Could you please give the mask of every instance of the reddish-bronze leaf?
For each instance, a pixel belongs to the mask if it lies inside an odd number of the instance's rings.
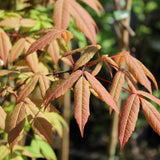
[[[24,38],[22,38],[18,40],[13,46],[11,50],[9,60],[10,64],[12,64],[19,56],[23,51],[25,46],[25,42],[26,42]]]
[[[1,68],[0,72],[0,76],[4,76],[10,74],[12,72],[14,72],[9,70],[4,69],[2,70]]]
[[[57,41],[55,40],[53,40],[48,46],[47,53],[48,51],[48,53],[51,57],[53,62],[57,65],[58,64],[59,56],[59,51],[60,53],[59,48]]]
[[[25,84],[24,88],[20,91],[18,96],[17,99],[17,103],[21,102],[21,101],[29,95],[34,89],[36,85],[39,78],[39,75],[35,75],[30,81],[28,84]]]
[[[138,90],[136,93],[141,96],[143,96],[153,101],[159,105],[160,105],[160,99],[156,97],[151,94],[148,93],[144,91]]]
[[[144,70],[143,69],[137,60],[137,59],[129,55],[126,55],[125,57],[128,68],[129,68],[133,75],[139,83],[143,85],[150,93],[152,93],[151,84],[146,75],[145,74]]]
[[[140,106],[140,102],[138,96],[136,94],[132,94],[126,101],[126,102],[122,110],[120,118],[119,127],[119,135],[120,149],[121,153],[122,151],[122,150],[124,146],[130,137],[135,128],[136,123],[138,116]]]
[[[74,70],[76,70],[80,67],[87,63],[92,57],[93,59],[93,57],[97,51],[98,50],[97,46],[93,46],[88,48],[87,48],[80,58],[76,61],[74,68]]]
[[[60,97],[62,95],[69,89],[70,89],[75,82],[80,76],[82,73],[82,71],[80,70],[78,70],[74,72],[62,82],[55,88],[51,94],[47,96],[44,102],[45,107],[47,107],[51,101],[52,101],[56,98]]]
[[[25,103],[23,102],[21,102],[17,104],[12,114],[10,124],[10,128],[8,136],[8,142],[10,147],[11,153],[12,151],[14,146],[17,142],[20,135],[24,126],[25,118],[26,109],[25,108]]]
[[[140,65],[142,68],[144,72],[153,82],[155,86],[157,91],[158,91],[158,85],[156,80],[152,73],[138,60],[137,60]]]
[[[70,16],[69,11],[69,0],[60,0],[56,1],[56,2],[54,6],[53,23],[54,21],[55,28],[62,29],[66,29],[68,28]]]
[[[7,18],[5,19],[0,22],[0,26],[14,28],[18,28],[19,30],[20,24],[19,18]]]
[[[99,45],[89,45],[81,48],[80,48],[67,52],[63,55],[63,57],[67,57],[66,56],[74,54],[80,52],[84,51],[84,53],[87,49],[91,48],[96,47],[99,49],[102,47]]]
[[[160,114],[153,105],[144,99],[142,98],[140,98],[140,99],[142,106],[146,119],[155,132],[158,133],[159,137],[160,135]]]
[[[125,60],[125,55],[128,55],[130,53],[128,52],[119,52],[116,56],[115,54],[114,60],[117,64],[119,67]]]
[[[9,53],[9,51],[11,48],[11,43],[9,38],[5,32],[1,29],[0,30],[0,57],[3,61],[4,65],[6,66]]]
[[[27,104],[26,103],[27,107],[27,111],[29,122],[30,122],[35,133],[39,135],[41,138],[47,142],[52,145],[53,148],[54,144],[53,146],[53,141],[52,126],[49,122],[45,117],[45,116],[35,105],[29,98],[26,98],[25,100]]]
[[[133,81],[131,77],[127,76],[125,76],[126,81],[129,88],[133,93],[136,93],[137,91],[137,86],[135,82]]]
[[[27,56],[26,59],[27,62],[33,71],[35,73],[39,72],[41,69],[39,65],[39,62],[38,57],[36,52],[33,52],[33,53]]]
[[[97,27],[95,22],[90,15],[80,4],[73,0],[74,1],[70,1],[70,11],[73,18],[76,26],[80,31],[84,33],[89,40],[94,44],[96,44],[96,32],[95,27]]]
[[[46,94],[46,91],[49,89],[50,85],[50,81],[49,80],[45,75],[41,74],[39,77],[39,83],[42,96],[44,98]]]
[[[115,101],[116,103],[118,101],[121,91],[121,89],[125,81],[124,77],[124,73],[120,71],[117,71],[113,79],[110,91],[110,93]]]
[[[73,38],[73,34],[69,31],[67,30],[63,32],[62,35],[63,39],[65,40],[66,44]]]
[[[103,62],[101,60],[96,66],[92,72],[92,75],[95,76],[99,73],[103,65]]]
[[[119,112],[118,107],[117,107],[115,102],[113,98],[103,86],[94,76],[89,73],[90,72],[85,71],[84,74],[86,75],[87,79],[89,82],[91,86],[95,91],[98,95],[99,98],[103,101],[110,107],[113,109],[119,114]]]
[[[36,23],[34,20],[30,19],[21,19],[20,21],[20,25],[23,27],[33,27],[37,24]]]
[[[5,126],[7,115],[6,113],[0,105],[0,128],[3,130],[5,130]]]
[[[37,50],[41,49],[47,45],[53,40],[54,40],[63,33],[61,32],[63,31],[58,30],[60,31],[57,30],[53,30],[49,32],[37,40],[31,45],[26,54],[26,56],[34,52],[34,51],[38,51]]]
[[[98,15],[100,14],[99,9],[100,8],[104,13],[104,10],[101,4],[98,0],[80,0],[82,1],[92,8]],[[98,7],[99,7],[99,8],[98,9]]]
[[[90,93],[88,81],[83,77],[85,76],[82,76],[77,82],[74,89],[74,116],[79,126],[80,132],[82,137],[83,137],[84,129],[84,127],[86,123],[88,120],[89,115],[90,115],[89,107],[89,103]]]

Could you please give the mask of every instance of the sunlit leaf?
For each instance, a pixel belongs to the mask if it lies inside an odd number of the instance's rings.
[[[98,0],[80,0],[82,1],[92,8],[98,15],[100,14],[99,9],[100,8],[104,13],[104,10],[101,4]],[[99,8],[98,9],[98,7],[99,7]]]
[[[125,81],[124,77],[124,73],[120,71],[116,72],[116,73],[113,79],[110,91],[110,93],[114,99],[116,103],[118,101],[121,91],[123,85]]]
[[[148,93],[144,91],[139,90],[136,92],[138,95],[142,95],[140,96],[145,97],[153,101],[159,105],[160,105],[160,99],[156,97],[151,94]]]
[[[76,26],[80,31],[84,33],[89,40],[94,44],[96,44],[96,29],[95,31],[96,24],[95,22],[90,15],[80,4],[73,0],[74,1],[70,1],[70,12],[74,20]]]
[[[54,21],[55,28],[62,29],[66,29],[68,28],[70,15],[69,12],[69,0],[60,0],[56,1],[56,2],[54,6],[53,23]]]
[[[94,76],[89,73],[90,72],[85,71],[84,74],[86,75],[87,79],[89,82],[91,86],[95,91],[98,95],[99,98],[103,101],[110,107],[113,109],[119,114],[119,112],[118,107],[117,107],[115,102],[113,98],[103,86]]]
[[[29,122],[30,122],[35,133],[37,134],[44,140],[50,144],[51,144],[52,147],[54,147],[53,143],[52,126],[49,122],[45,117],[43,114],[35,105],[29,98],[26,98],[25,100],[27,104],[26,103],[27,107],[27,111]]]
[[[24,50],[25,42],[26,42],[24,38],[22,38],[18,40],[13,46],[11,50],[9,60],[10,64],[12,64],[19,56],[23,51]]]
[[[140,106],[140,102],[138,96],[136,94],[132,94],[126,101],[125,105],[123,107],[120,118],[119,127],[119,138],[120,146],[120,150],[121,152],[123,148],[126,143],[130,137],[135,128],[136,123],[138,116]]]
[[[44,98],[46,94],[46,92],[49,88],[50,86],[50,82],[46,76],[42,74],[39,76],[39,83],[42,96]]]
[[[151,84],[144,72],[143,68],[141,66],[137,60],[137,59],[129,55],[126,55],[125,57],[127,65],[130,70],[136,79],[137,80],[138,80],[140,84],[144,86],[150,93],[152,93]]]
[[[99,62],[96,66],[92,72],[92,75],[95,76],[99,73],[103,65],[103,62]]]
[[[154,106],[149,102],[142,98],[140,98],[142,106],[146,119],[155,132],[158,133],[159,137],[160,135],[160,114]]]
[[[76,53],[84,51],[84,53],[87,49],[91,48],[96,47],[99,49],[102,47],[99,45],[89,45],[87,46],[73,50],[65,53],[63,56],[66,57],[66,56],[76,54]]]
[[[9,38],[5,32],[1,29],[0,30],[0,57],[3,61],[4,65],[6,66],[9,53],[9,52],[11,48],[11,43]]]
[[[3,130],[5,130],[5,126],[7,115],[6,113],[0,105],[0,128]]]
[[[19,92],[17,99],[17,103],[21,102],[24,98],[28,96],[34,89],[36,85],[39,78],[39,75],[35,75],[30,81],[29,83],[25,85],[23,89]]]
[[[14,28],[19,28],[20,26],[20,22],[18,18],[7,18],[1,21],[0,22],[0,26]]]
[[[25,108],[25,103],[23,102],[21,102],[17,104],[13,112],[11,117],[10,128],[8,136],[8,142],[10,147],[11,153],[12,151],[14,146],[17,142],[20,135],[24,126],[25,118],[26,109]]]
[[[35,51],[39,50],[40,49],[41,49],[47,45],[53,40],[54,40],[63,33],[61,32],[63,31],[53,30],[49,32],[37,40],[31,45],[26,54],[27,55],[28,55],[34,52]]]
[[[3,160],[4,160],[6,156],[10,154],[10,151],[7,145],[2,145],[1,143],[0,148],[0,159]]]
[[[78,70],[74,72],[61,83],[55,88],[51,94],[46,97],[45,102],[44,101],[45,106],[48,106],[50,102],[56,98],[60,97],[62,95],[69,89],[70,89],[75,82],[80,76],[82,73],[82,71],[80,70]]]
[[[93,46],[88,48],[87,48],[80,58],[77,60],[74,66],[74,70],[76,70],[80,67],[87,63],[92,57],[93,59],[93,57],[97,51],[99,49],[95,46]]]
[[[20,25],[23,27],[33,27],[37,24],[36,23],[34,20],[30,19],[21,19],[20,21]]]
[[[79,126],[80,132],[82,137],[83,137],[84,131],[84,127],[86,123],[88,120],[88,118],[90,114],[89,108],[89,104],[90,94],[89,85],[87,81],[84,77],[83,75],[77,82],[74,89],[74,116]]]
[[[48,51],[48,53],[51,57],[53,62],[57,65],[58,64],[59,56],[59,51],[60,53],[59,49],[58,44],[56,40],[53,40],[48,46],[47,53]]]
[[[156,80],[152,73],[138,60],[137,60],[142,68],[144,72],[153,82],[155,86],[157,91],[158,91],[158,85]]]

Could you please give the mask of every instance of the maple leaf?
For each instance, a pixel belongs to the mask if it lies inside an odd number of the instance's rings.
[[[121,91],[121,89],[125,81],[124,77],[124,73],[120,71],[117,71],[113,79],[110,91],[110,93],[114,99],[116,103],[118,101]]]
[[[27,62],[33,71],[35,73],[39,72],[41,68],[40,69],[38,57],[36,52],[33,52],[33,53],[27,56],[26,59]]]
[[[130,55],[126,55],[125,58],[128,68],[129,68],[133,75],[136,79],[141,84],[151,93],[152,93],[151,84],[146,75],[145,74],[144,70],[143,69],[139,63],[136,58],[135,58]]]
[[[23,102],[21,102],[17,104],[12,114],[10,124],[10,129],[8,135],[8,142],[10,147],[11,153],[15,144],[16,144],[21,133],[24,125],[25,119],[25,114],[26,112],[25,107],[25,103]]]
[[[89,107],[89,103],[90,93],[88,81],[83,77],[85,76],[82,76],[77,82],[74,89],[74,116],[79,126],[80,132],[82,137],[83,137],[84,127],[86,123],[88,120],[88,118],[90,114]]]
[[[12,64],[19,56],[23,51],[24,49],[26,40],[23,38],[22,38],[18,40],[13,46],[10,53],[9,60],[10,64]]]
[[[28,84],[25,85],[23,89],[19,92],[19,94],[17,98],[17,103],[21,102],[21,101],[33,91],[36,85],[39,78],[39,75],[34,75],[33,77]]]
[[[54,147],[53,143],[52,126],[48,120],[46,119],[44,113],[39,110],[32,101],[28,98],[25,99],[25,100],[27,107],[27,112],[29,121],[32,126],[33,129],[36,134],[37,134],[44,140],[50,144],[51,144],[52,147]]]
[[[159,105],[160,105],[160,99],[156,97],[151,94],[148,93],[144,91],[138,90],[136,93],[141,96],[144,97],[145,97],[151,100]]]
[[[119,112],[118,107],[117,107],[115,102],[113,98],[103,86],[94,76],[89,73],[90,72],[85,71],[84,74],[86,75],[87,79],[89,82],[91,86],[95,91],[98,95],[98,98],[102,100],[104,102],[110,107],[113,109],[119,114]]]
[[[39,79],[39,83],[42,96],[44,98],[46,94],[46,92],[49,88],[50,86],[50,82],[46,76],[42,74],[40,74]]]
[[[62,29],[66,29],[68,28],[70,15],[69,10],[69,0],[60,0],[56,1],[56,2],[54,6],[53,20],[55,27],[55,28]]]
[[[80,67],[87,63],[92,57],[93,59],[93,57],[97,51],[98,50],[97,46],[93,46],[88,48],[87,48],[80,58],[77,60],[74,66],[74,70],[76,70]]]
[[[75,82],[80,76],[82,73],[82,71],[80,70],[78,70],[74,72],[62,82],[56,87],[50,95],[47,95],[47,96],[44,101],[44,104],[46,108],[48,106],[50,102],[64,94],[68,89],[70,89]]]
[[[95,27],[97,27],[95,22],[87,11],[79,4],[76,1],[72,0],[74,1],[70,1],[70,12],[74,20],[76,26],[80,31],[84,33],[89,40],[94,44],[96,44],[96,32]]]
[[[155,132],[158,133],[159,137],[160,135],[160,114],[153,105],[149,102],[142,98],[140,98],[140,99],[142,106],[146,119]]]
[[[101,60],[96,66],[92,72],[92,75],[95,76],[99,73],[103,65],[103,62]]]
[[[120,149],[121,153],[122,151],[122,150],[124,146],[130,137],[135,128],[136,123],[138,116],[140,106],[140,102],[138,96],[136,94],[132,94],[126,101],[126,102],[122,110],[119,123],[119,135]]]
[[[0,128],[3,130],[5,130],[6,126],[5,128],[5,123],[7,116],[6,112],[5,112],[1,106],[0,107]]]
[[[35,51],[39,50],[40,49],[41,49],[47,45],[53,40],[54,40],[61,35],[63,31],[61,30],[53,30],[55,29],[52,30],[37,40],[31,45],[26,54],[26,56],[27,56]]]
[[[82,1],[92,8],[98,15],[100,14],[99,9],[99,8],[104,12],[105,12],[102,5],[101,4],[98,0],[80,0]]]
[[[56,40],[53,40],[48,46],[47,53],[48,51],[48,53],[51,57],[53,62],[57,65],[58,65],[59,55],[59,51],[60,53],[59,49],[58,44]]]
[[[0,28],[0,57],[3,61],[4,65],[6,66],[9,53],[9,49],[10,50],[12,45],[11,44],[10,40],[6,33]]]

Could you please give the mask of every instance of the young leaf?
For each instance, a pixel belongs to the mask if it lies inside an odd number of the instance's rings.
[[[55,28],[61,29],[65,29],[64,30],[68,28],[70,15],[69,12],[69,0],[60,0],[56,1],[56,2],[54,6],[53,23],[54,21]]]
[[[19,18],[7,18],[1,21],[0,22],[0,26],[12,28],[18,28],[19,30],[20,24]]]
[[[59,49],[58,44],[56,40],[53,40],[48,46],[47,53],[48,51],[48,53],[51,57],[53,62],[57,65],[58,65],[59,55],[59,51],[60,53]]]
[[[106,104],[117,112],[118,115],[119,113],[119,111],[113,98],[103,86],[94,76],[89,73],[90,72],[85,71],[84,74],[86,75],[87,79],[89,82],[91,86],[95,91],[98,95],[99,98],[106,103]]]
[[[101,60],[96,66],[92,72],[92,75],[95,76],[99,73],[103,65],[103,62]]]
[[[99,11],[99,8],[104,12],[103,6],[101,4],[98,0],[80,0],[87,4],[87,5],[91,7],[98,15],[101,13]],[[98,8],[98,7],[100,7]]]
[[[98,50],[97,46],[93,46],[88,48],[87,48],[80,58],[76,61],[74,68],[74,72],[76,70],[80,67],[87,63],[92,57],[93,59],[93,57],[97,51]]]
[[[33,53],[27,56],[26,59],[27,62],[35,74],[36,73],[40,71],[40,69],[38,57],[36,52],[33,52]]]
[[[44,140],[50,144],[51,144],[52,147],[54,147],[53,143],[52,126],[49,122],[45,117],[45,115],[43,115],[43,114],[35,105],[29,98],[26,98],[25,100],[27,104],[26,103],[27,107],[27,111],[29,122],[30,122],[35,133],[37,134]]]
[[[37,24],[36,23],[35,21],[31,19],[28,19],[24,18],[26,19],[21,19],[20,22],[20,26],[25,27],[33,27]]]
[[[46,76],[42,74],[39,76],[39,83],[42,96],[44,98],[46,94],[46,92],[50,86],[50,82]]]
[[[9,53],[9,51],[11,48],[11,43],[9,38],[5,32],[1,29],[0,30],[0,57],[3,61],[4,65],[6,66]]]
[[[0,147],[0,159],[3,160],[7,157],[6,156],[10,154],[10,152],[8,146],[6,145],[1,144]]]
[[[12,64],[19,56],[23,51],[24,50],[25,42],[26,42],[24,38],[22,38],[18,40],[14,45],[11,50],[9,60],[10,64]]]
[[[130,137],[135,128],[136,123],[138,116],[140,106],[140,102],[138,96],[136,94],[132,94],[127,100],[122,110],[120,118],[119,127],[119,135],[120,149],[121,153],[122,151],[122,150],[124,146]]]
[[[59,97],[64,94],[67,90],[71,88],[75,81],[79,78],[82,73],[82,71],[80,70],[78,70],[74,72],[61,83],[55,88],[51,94],[46,97],[44,103],[45,107],[47,107],[51,101],[55,100],[54,99]]]
[[[136,92],[136,93],[141,96],[143,96],[153,101],[159,105],[160,105],[160,99],[154,96],[153,95],[143,91],[139,90]]]
[[[89,45],[87,46],[73,50],[65,53],[63,56],[64,57],[75,54],[79,52],[85,51],[84,52],[88,49],[90,48],[97,47],[99,49],[102,47],[99,45]]]
[[[85,76],[82,76],[77,82],[74,89],[74,116],[76,120],[78,125],[79,125],[80,132],[82,137],[83,137],[84,127],[86,123],[88,120],[88,118],[90,114],[89,107],[89,103],[90,93],[88,81],[83,77]]]
[[[116,103],[118,100],[120,95],[121,89],[125,81],[124,77],[124,73],[120,71],[117,71],[113,79],[110,91],[110,93],[115,101]]]
[[[36,85],[39,78],[39,75],[35,75],[28,84],[25,85],[23,89],[19,92],[19,94],[17,98],[17,103],[21,102],[24,98],[28,96],[34,89]]]
[[[8,142],[10,147],[11,153],[15,144],[16,144],[21,133],[24,125],[25,119],[25,114],[26,112],[25,107],[25,103],[23,102],[21,102],[17,104],[12,114],[11,119],[10,128],[8,136]]]
[[[142,98],[140,98],[143,110],[146,118],[148,122],[155,132],[158,133],[159,137],[160,135],[160,114],[153,105],[144,99]]]
[[[95,31],[96,24],[95,22],[90,15],[81,5],[76,2],[77,1],[72,0],[71,2],[70,0],[70,11],[73,18],[76,26],[80,31],[84,33],[89,40],[94,44],[96,44],[96,29]]]
[[[129,68],[133,75],[136,79],[137,80],[151,93],[152,93],[151,84],[146,75],[145,74],[144,70],[143,69],[137,60],[137,59],[129,55],[126,55],[125,57],[128,68]]]
[[[156,80],[152,73],[138,60],[137,60],[140,65],[142,68],[144,72],[153,82],[155,86],[157,91],[158,91],[158,85]]]
[[[0,128],[3,130],[5,130],[5,124],[7,116],[6,112],[5,112],[1,106],[0,107]]]
[[[26,56],[34,52],[35,51],[36,51],[43,48],[44,47],[48,44],[53,40],[54,40],[63,33],[61,32],[63,31],[57,30],[53,30],[49,32],[37,40],[31,45],[26,54]]]

